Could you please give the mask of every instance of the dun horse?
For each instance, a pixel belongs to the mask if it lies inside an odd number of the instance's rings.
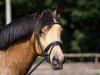
[[[62,27],[59,22],[59,18],[58,9],[56,9],[55,12],[52,12],[48,10],[42,11],[44,12],[39,11],[33,14],[22,18],[12,22],[5,26],[4,26],[0,32],[0,75],[25,75],[29,70],[35,60],[36,60],[37,56],[42,56],[44,51],[43,51],[49,44],[49,48],[46,48],[49,50],[45,51],[49,56],[51,65],[53,69],[57,70],[62,69],[63,65],[64,55],[62,52],[60,45],[62,43],[60,35],[62,31]]]

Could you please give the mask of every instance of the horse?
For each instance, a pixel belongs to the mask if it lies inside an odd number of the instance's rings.
[[[44,52],[49,55],[49,60],[53,69],[58,70],[62,69],[63,67],[64,55],[61,46],[62,42],[61,37],[61,33],[63,29],[61,24],[59,20],[59,18],[60,18],[58,13],[58,9],[57,9],[53,12],[49,10],[38,11],[35,13],[31,15],[29,15],[25,17],[23,17],[17,20],[13,21],[7,25],[4,26],[0,31],[0,75],[26,75],[32,65],[37,58],[38,56],[42,56]],[[47,51],[42,51],[45,49]]]

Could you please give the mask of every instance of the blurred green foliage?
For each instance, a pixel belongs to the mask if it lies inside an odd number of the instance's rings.
[[[99,25],[100,21],[100,0],[63,0],[64,2],[62,8],[63,10],[61,16],[61,21],[64,27],[64,31],[62,35],[62,37],[64,45],[64,52],[69,53],[87,53],[92,52],[90,53],[95,53],[99,52],[100,54],[100,29]],[[21,18],[21,17],[29,15],[35,13],[39,7],[39,4],[42,4],[42,7],[45,9],[52,9],[52,11],[56,8],[58,0],[42,0],[40,3],[40,0],[11,0],[12,2],[12,18],[13,20]],[[0,27],[1,29],[4,24],[5,26],[5,0],[0,0]]]

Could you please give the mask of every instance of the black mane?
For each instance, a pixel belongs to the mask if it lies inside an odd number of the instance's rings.
[[[48,10],[47,10],[43,12],[43,14],[42,18],[37,18],[37,13],[27,16],[12,22],[5,26],[4,26],[0,32],[0,50],[6,49],[7,48],[13,44],[17,43],[16,42],[29,39],[32,35],[32,34],[34,31],[37,35],[41,29],[45,26],[48,25],[52,25],[54,22],[52,12]]]

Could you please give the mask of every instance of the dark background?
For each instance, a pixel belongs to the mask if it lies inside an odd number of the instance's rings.
[[[99,26],[100,20],[100,0],[63,0],[64,2],[62,8],[63,10],[61,14],[61,21],[63,25],[64,29],[64,32],[62,33],[62,37],[64,45],[64,52],[67,53],[100,53],[100,24]],[[12,10],[12,20],[15,20],[25,16],[30,15],[36,12],[40,3],[40,1],[38,0],[11,0]],[[0,30],[5,24],[5,0],[0,0]],[[58,0],[42,0],[42,4],[44,8],[45,9],[49,9],[53,11],[56,8]]]

